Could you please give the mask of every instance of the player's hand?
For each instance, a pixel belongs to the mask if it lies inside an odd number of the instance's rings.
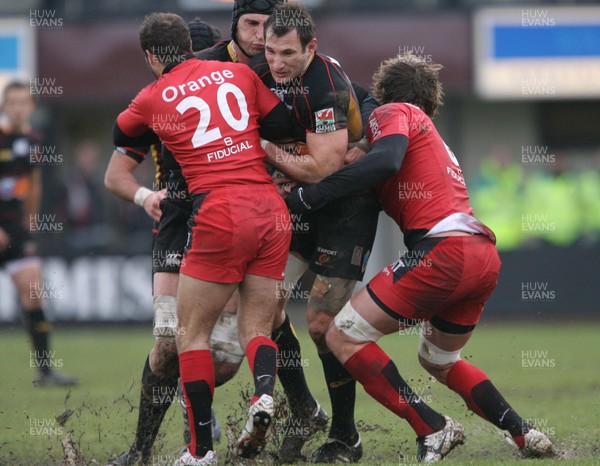
[[[149,216],[154,220],[159,222],[162,212],[160,206],[160,201],[165,198],[167,194],[166,188],[159,191],[153,193],[146,198],[143,205],[144,209]]]
[[[276,171],[273,176],[273,182],[276,188],[278,193],[284,198],[285,198],[291,193],[293,188],[298,184],[293,181],[284,174],[280,172]]]
[[[358,141],[354,142],[348,144],[348,150],[344,158],[344,164],[347,165],[355,162],[359,160],[370,151],[370,145],[368,139],[364,137]]]
[[[296,214],[306,213],[310,212],[312,208],[310,204],[308,204],[304,198],[303,192],[305,188],[301,187],[296,187],[285,197],[285,201],[291,213],[298,213]]]
[[[354,163],[362,158],[366,153],[361,147],[357,146],[350,148],[346,153],[344,157],[344,164],[347,165]]]
[[[0,228],[0,252],[1,252],[7,249],[10,243],[10,237],[6,231],[4,229]]]

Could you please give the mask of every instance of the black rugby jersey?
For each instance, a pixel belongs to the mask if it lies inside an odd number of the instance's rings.
[[[363,125],[358,101],[350,81],[336,60],[316,51],[306,71],[301,76],[291,79],[289,83],[277,84],[270,71],[264,53],[253,58],[249,64],[261,79],[285,104],[292,118],[294,139],[305,142],[306,138],[306,132],[325,133],[347,128],[349,142],[355,142],[361,139],[363,135]]]
[[[23,204],[30,192],[33,172],[38,166],[39,150],[42,140],[41,135],[33,131],[27,134],[17,133],[7,134],[0,130],[0,222],[20,222],[24,219]]]
[[[215,44],[214,46],[195,53],[196,58],[203,60],[214,60],[224,62],[235,62],[235,54],[232,50],[230,45],[230,41],[222,41]]]

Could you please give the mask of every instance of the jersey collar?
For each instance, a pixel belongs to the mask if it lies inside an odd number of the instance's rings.
[[[229,54],[230,58],[233,63],[237,63],[238,61],[237,57],[237,53],[235,50],[234,45],[233,47],[234,41],[232,40],[228,43],[227,48],[227,50]]]
[[[190,59],[196,58],[194,54],[190,52],[190,54],[184,56],[184,60],[181,62],[173,62],[169,64],[164,68],[162,73],[163,75],[169,72],[178,65]]]

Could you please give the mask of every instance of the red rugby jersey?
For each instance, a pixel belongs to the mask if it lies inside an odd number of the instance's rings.
[[[164,73],[156,82],[145,87],[118,117],[118,126],[128,136],[138,136],[152,129],[174,155],[182,170],[192,194],[204,192],[220,187],[238,184],[272,183],[265,169],[264,161],[266,154],[260,145],[259,122],[279,103],[279,99],[264,85],[252,70],[245,65],[193,59],[188,59]]]
[[[378,185],[377,192],[384,209],[397,223],[408,239],[455,229],[475,233],[482,233],[495,240],[493,233],[473,216],[463,174],[456,157],[442,139],[429,117],[418,107],[405,103],[389,103],[374,110],[370,118],[367,134],[371,144],[385,136],[399,134],[408,137],[408,147],[399,172]]]

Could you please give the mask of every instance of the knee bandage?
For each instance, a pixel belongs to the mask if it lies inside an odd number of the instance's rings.
[[[176,308],[176,298],[173,296],[164,295],[154,296],[153,303],[153,310],[154,314],[153,325],[153,333],[155,337],[171,339],[175,338],[178,322]]]
[[[342,309],[336,316],[334,320],[336,327],[350,337],[361,342],[374,342],[383,336],[383,334],[366,321],[353,307],[349,300]]]
[[[232,363],[240,363],[243,359],[245,354],[239,342],[238,335],[237,314],[233,314],[228,312],[222,312],[220,317],[215,326],[211,335],[209,344],[214,358],[217,361]]]
[[[309,309],[333,315],[337,314],[344,305],[351,297],[355,288],[356,280],[340,278],[325,277],[317,274],[310,295],[308,305]]]
[[[440,365],[444,365],[457,362],[460,358],[461,350],[453,351],[447,351],[438,347],[431,342],[421,333],[420,337],[418,353],[421,358],[433,364]]]
[[[301,260],[292,254],[288,254],[288,259],[285,271],[284,286],[284,290],[291,290],[295,285],[308,268],[308,263]]]

